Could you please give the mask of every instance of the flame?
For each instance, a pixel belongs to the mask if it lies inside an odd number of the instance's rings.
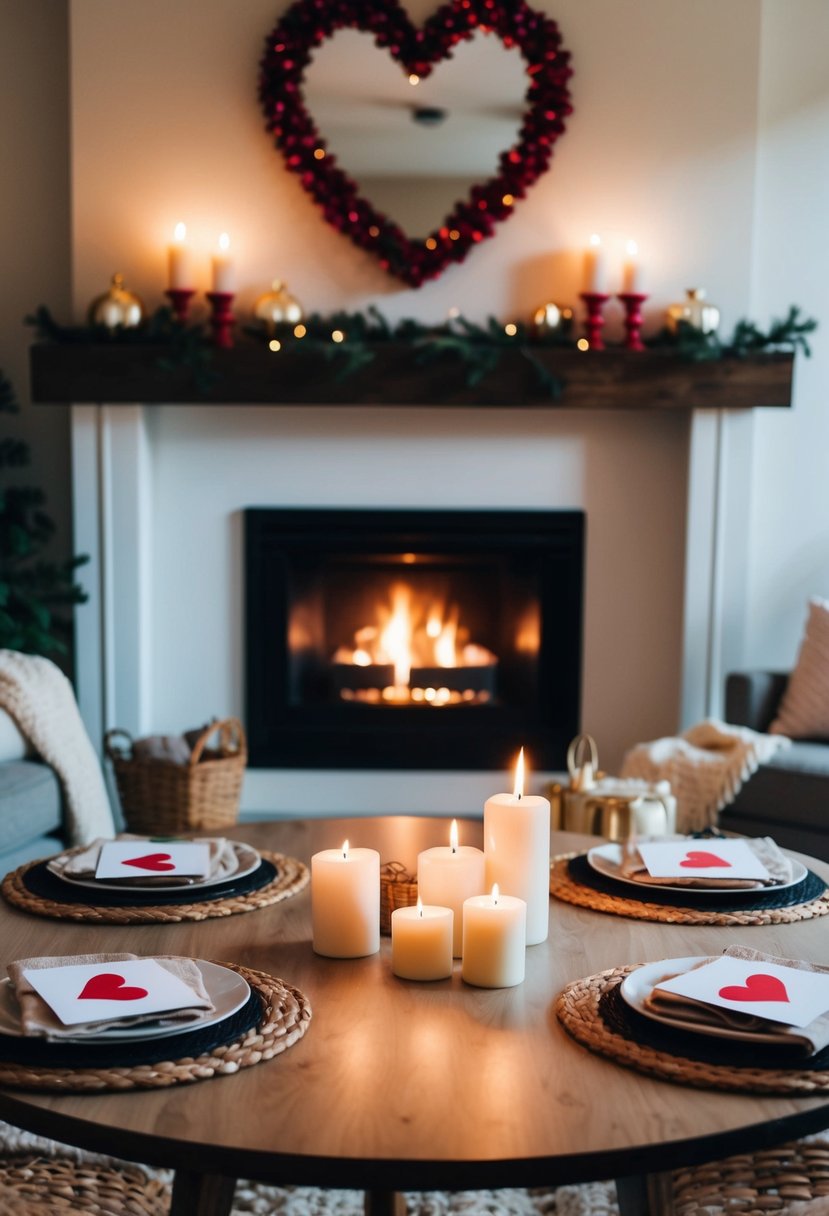
[[[524,762],[524,748],[521,747],[516,765],[515,775],[514,798],[521,800],[524,790],[524,771],[525,767]]]
[[[398,583],[392,587],[392,611],[389,621],[381,633],[379,641],[380,649],[394,665],[395,686],[401,687],[408,685],[412,663],[411,642],[411,595],[408,586]]]
[[[500,896],[500,892],[499,885],[496,883],[492,885],[491,896],[494,905],[497,905]]]
[[[179,222],[175,225],[174,234],[174,240],[179,243],[185,242],[186,234],[186,226],[184,222]]]
[[[458,849],[458,827],[457,820],[453,818],[450,829],[450,844],[452,853],[456,853]]]
[[[228,233],[224,232],[218,237],[218,247],[221,252],[225,252],[229,249],[230,241]]]
[[[349,849],[349,842],[347,838],[343,843],[342,848],[342,853],[344,862],[348,859]]]

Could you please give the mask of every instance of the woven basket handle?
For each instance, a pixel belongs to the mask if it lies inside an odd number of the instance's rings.
[[[191,767],[199,763],[208,740],[218,732],[218,749],[223,757],[238,754],[246,751],[246,743],[244,730],[241,721],[237,718],[231,718],[214,722],[207,725],[193,746],[189,762]]]
[[[130,759],[133,747],[133,740],[128,731],[117,728],[107,731],[104,737],[104,748],[107,758],[111,761],[118,759]],[[126,740],[126,748],[122,742],[117,740]]]

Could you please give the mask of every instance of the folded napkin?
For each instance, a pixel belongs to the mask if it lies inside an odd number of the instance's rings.
[[[102,846],[109,841],[105,838],[98,838],[89,845],[69,850],[51,859],[47,864],[47,868],[59,877],[71,879],[94,879]],[[223,838],[210,838],[182,837],[181,840],[196,840],[209,846],[210,854],[209,879],[230,879],[239,867],[239,860],[233,843]],[[145,875],[106,880],[125,886],[155,886],[160,887],[199,883],[203,880],[191,876]],[[114,838],[119,841],[153,842],[157,844],[157,839],[139,835],[122,834]]]
[[[650,874],[635,844],[624,850],[619,869],[623,877],[646,885],[680,887],[746,890],[773,887],[789,882],[794,872],[791,862],[781,851],[772,838],[749,838],[746,842],[771,875],[768,880],[712,878],[698,876],[680,877],[655,877]],[[700,841],[688,838],[693,843],[698,845]]]
[[[829,1012],[821,1015],[805,1027],[793,1027],[749,1014],[743,1014],[677,994],[654,988],[644,1000],[644,1006],[663,1017],[696,1023],[701,1027],[719,1027],[764,1035],[764,1039],[772,1037],[781,1045],[797,1048],[800,1054],[811,1055],[829,1046]],[[772,964],[803,971],[829,973],[829,967],[770,955],[746,947],[734,946],[723,951],[725,956],[759,963]],[[692,971],[714,960],[710,957],[701,961]],[[661,983],[675,976],[662,977]]]
[[[38,957],[14,961],[7,968],[19,1007],[21,1028],[24,1035],[56,1040],[98,1034],[105,1029],[143,1025],[174,1026],[190,1021],[197,1021],[216,1010],[204,985],[200,969],[191,959],[172,956],[154,956],[154,961],[181,980],[193,992],[193,1006],[182,1009],[113,1018],[107,1021],[98,1021],[67,1026],[61,1021],[23,975],[23,971],[76,965],[117,963],[137,960],[140,956],[128,953],[70,956]]]

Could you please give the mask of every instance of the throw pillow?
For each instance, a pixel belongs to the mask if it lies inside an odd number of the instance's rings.
[[[809,613],[804,636],[795,667],[791,675],[776,716],[769,729],[771,734],[782,734],[792,738],[829,739],[829,600],[814,598],[809,601]]]

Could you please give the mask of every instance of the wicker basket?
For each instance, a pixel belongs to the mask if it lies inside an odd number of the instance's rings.
[[[177,834],[193,830],[221,830],[237,822],[241,787],[247,759],[246,739],[241,722],[233,717],[206,726],[193,745],[189,763],[184,764],[164,759],[133,756],[132,737],[124,730],[107,731],[104,742],[106,755],[113,765],[121,807],[128,830],[142,834],[155,835]],[[207,741],[218,734],[216,747],[207,748]]]
[[[388,862],[381,867],[381,884],[380,923],[381,933],[387,936],[391,935],[391,915],[394,909],[416,905],[418,896],[417,880],[409,874],[401,862]]]

